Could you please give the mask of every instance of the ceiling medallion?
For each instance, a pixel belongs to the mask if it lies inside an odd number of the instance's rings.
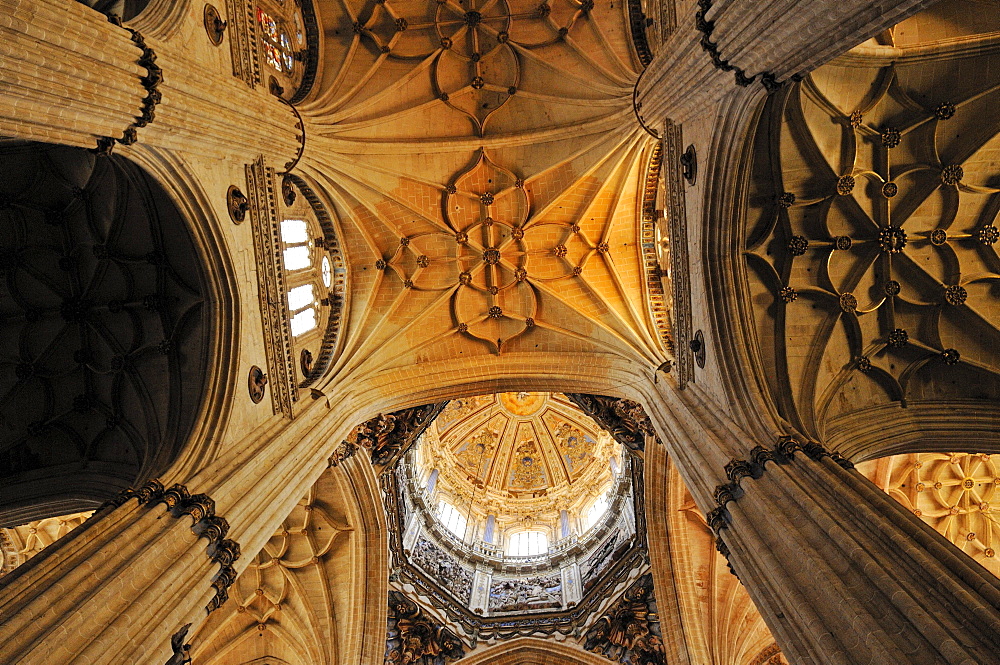
[[[834,243],[835,249],[843,251],[849,250],[852,246],[852,239],[848,236],[842,235],[836,237]]]
[[[492,248],[487,248],[483,253],[482,257],[484,262],[488,265],[496,265],[500,262],[501,256],[499,250]]]
[[[858,357],[857,362],[857,369],[863,373],[868,373],[872,368],[872,364],[870,359],[867,355],[863,355]]]
[[[430,259],[425,255],[421,255],[416,258],[416,263],[418,267],[425,268],[430,265]]]
[[[854,110],[849,117],[850,125],[855,128],[860,127],[863,121],[863,113],[859,110]]]
[[[944,293],[946,302],[954,307],[962,304],[966,301],[968,294],[966,289],[959,285],[950,285],[945,288]]]
[[[839,304],[842,311],[846,313],[856,312],[858,306],[858,302],[855,296],[849,292],[842,293],[839,298]]]
[[[888,253],[901,253],[907,242],[907,234],[901,227],[890,226],[880,230],[879,235],[879,244],[882,250]]]
[[[895,197],[898,193],[898,185],[893,182],[887,182],[883,184],[881,189],[882,195],[887,199]]]
[[[553,254],[557,257],[561,258],[566,256],[568,252],[566,245],[558,244],[553,249]]]
[[[943,102],[936,107],[935,112],[935,117],[939,120],[947,120],[954,116],[956,109],[955,104],[948,102]]]
[[[809,242],[804,236],[794,235],[789,240],[787,245],[789,253],[793,256],[799,256],[804,255],[809,246]]]
[[[851,175],[844,175],[839,178],[838,179],[836,187],[837,194],[841,196],[846,196],[852,193],[856,183],[855,178]]]
[[[994,245],[1000,238],[1000,231],[995,225],[987,225],[980,229],[977,235],[979,242],[984,245]]]
[[[895,296],[899,294],[901,290],[901,286],[899,282],[895,280],[888,280],[885,284],[883,288],[884,292],[887,296],[891,297]]]
[[[881,133],[881,139],[883,146],[890,149],[898,146],[901,141],[901,134],[898,129],[891,127],[886,127]]]
[[[779,195],[777,199],[779,206],[786,209],[791,207],[795,202],[796,198],[794,194],[790,192],[784,192]]]
[[[944,245],[947,241],[948,237],[947,230],[938,228],[931,231],[930,236],[930,241],[932,245],[936,246],[940,246]]]
[[[888,343],[891,348],[899,349],[905,347],[908,343],[908,334],[904,329],[896,328],[888,333]]]
[[[789,286],[784,286],[779,291],[779,296],[783,303],[790,303],[795,301],[798,297],[798,295],[795,289]]]
[[[942,170],[940,176],[942,184],[949,186],[958,185],[964,176],[964,170],[961,165],[954,164],[945,166]]]

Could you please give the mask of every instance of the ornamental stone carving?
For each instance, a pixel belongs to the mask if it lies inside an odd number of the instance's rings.
[[[567,393],[567,396],[589,416],[610,433],[618,442],[635,451],[644,451],[646,434],[656,436],[651,422],[640,404],[631,400],[593,395]]]
[[[559,575],[551,575],[518,579],[494,580],[491,586],[489,596],[489,606],[491,611],[502,612],[537,610],[557,608],[561,607],[563,597],[561,579]]]
[[[651,575],[647,573],[637,581],[609,611],[592,625],[585,635],[584,649],[601,654],[624,665],[660,665],[666,663],[653,590]]]
[[[409,556],[410,561],[418,566],[434,579],[440,586],[448,591],[464,604],[468,604],[471,597],[473,578],[472,572],[460,565],[457,560],[429,541],[422,539],[417,542]]]
[[[464,656],[465,650],[461,642],[451,631],[424,615],[423,611],[415,604],[397,591],[390,591],[388,600],[389,610],[387,640],[384,661],[385,665],[445,665]]]

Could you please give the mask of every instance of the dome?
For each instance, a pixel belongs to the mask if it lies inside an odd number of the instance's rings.
[[[434,471],[438,499],[455,506],[472,521],[493,515],[500,530],[517,523],[524,527],[549,525],[551,542],[563,535],[556,526],[562,510],[579,516],[606,491],[612,480],[612,458],[618,464],[618,446],[608,434],[561,393],[516,392],[475,396],[451,401],[423,435],[418,451],[418,465],[427,481]]]

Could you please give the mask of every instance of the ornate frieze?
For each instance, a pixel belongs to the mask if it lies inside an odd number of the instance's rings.
[[[557,575],[547,575],[516,579],[494,579],[490,588],[489,597],[489,607],[491,611],[500,612],[527,611],[560,608],[563,602],[563,595],[561,577]]]
[[[639,452],[644,451],[646,435],[656,436],[651,422],[640,404],[628,399],[576,393],[565,394],[589,416],[610,433],[614,439],[631,450]]]
[[[249,210],[252,226],[258,283],[258,297],[273,411],[292,418],[292,403],[297,400],[297,389],[293,382],[295,374],[282,254],[280,250],[280,232],[275,191],[275,174],[273,169],[266,166],[263,155],[246,167],[247,197],[250,202]]]
[[[473,576],[472,572],[464,567],[454,558],[426,539],[421,539],[416,543],[408,557],[410,562],[415,564],[464,604],[468,605],[471,599]]]
[[[610,610],[592,625],[585,635],[584,648],[589,651],[601,654],[624,665],[665,665],[666,661],[661,636],[651,574],[647,573],[634,583]]]
[[[389,611],[386,649],[384,659],[385,665],[444,665],[465,656],[465,649],[462,643],[454,633],[425,615],[417,605],[397,591],[390,591],[388,601]]]
[[[216,593],[205,608],[210,613],[221,606],[229,599],[228,589],[235,581],[237,574],[233,565],[241,554],[239,542],[226,538],[230,527],[226,519],[215,514],[215,501],[205,494],[191,494],[184,485],[175,484],[165,489],[160,480],[153,480],[137,489],[127,488],[105,504],[94,515],[101,515],[107,507],[119,507],[134,498],[142,505],[153,506],[161,503],[166,505],[168,511],[175,519],[188,514],[192,519],[191,531],[208,541],[206,552],[212,562],[219,564],[220,568],[211,581]]]
[[[593,580],[597,578],[613,561],[613,555],[620,540],[620,532],[614,532],[612,536],[599,547],[581,566],[581,574],[583,581],[585,587],[590,586]]]

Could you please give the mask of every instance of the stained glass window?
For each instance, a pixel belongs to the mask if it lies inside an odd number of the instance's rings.
[[[258,7],[256,11],[257,21],[261,28],[262,47],[267,64],[279,72],[291,74],[294,66],[294,53],[291,41],[288,35],[285,31],[283,23],[277,20],[269,13]]]

